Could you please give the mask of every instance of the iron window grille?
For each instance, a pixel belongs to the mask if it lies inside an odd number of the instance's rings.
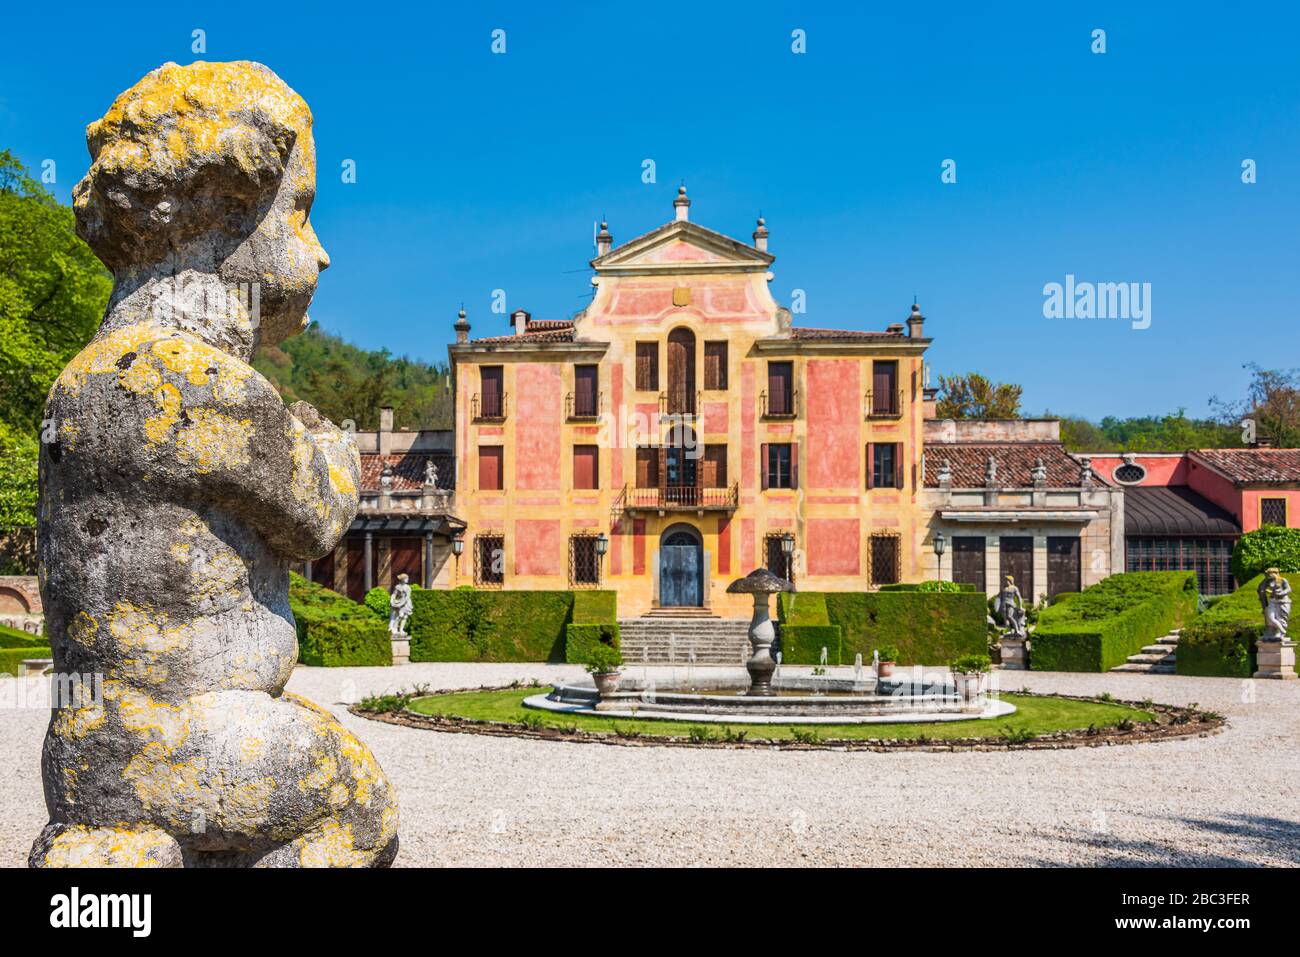
[[[598,535],[580,534],[570,536],[568,570],[570,587],[580,587],[593,588],[600,586],[600,556],[597,550]]]
[[[901,536],[890,533],[873,533],[869,539],[869,580],[872,585],[897,584],[901,579]]]
[[[1260,524],[1287,527],[1287,517],[1286,498],[1262,498],[1260,505]]]
[[[1234,590],[1235,584],[1231,570],[1231,557],[1235,540],[1230,537],[1220,538],[1162,538],[1129,536],[1126,541],[1126,571],[1196,571],[1199,591],[1207,595],[1226,594]]]
[[[474,567],[474,583],[481,587],[501,587],[504,583],[504,567],[505,563],[504,544],[504,536],[500,534],[481,534],[475,536],[473,553]]]
[[[790,555],[786,555],[783,548],[784,533],[769,533],[765,537],[766,568],[773,574],[790,582],[794,583],[794,560],[793,549]]]
[[[1146,477],[1147,473],[1145,468],[1139,465],[1126,463],[1116,468],[1113,474],[1114,479],[1123,484],[1136,484],[1142,481]]]

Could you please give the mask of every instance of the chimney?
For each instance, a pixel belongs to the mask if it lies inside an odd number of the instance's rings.
[[[470,325],[466,318],[466,314],[462,306],[458,313],[458,318],[454,326],[457,344],[464,344],[468,342],[470,329]]]
[[[596,243],[597,257],[603,256],[609,253],[612,247],[612,236],[608,229],[607,222],[603,221],[600,224],[600,230],[596,238]]]
[[[515,335],[521,336],[525,334],[527,330],[527,326],[530,315],[527,311],[520,309],[512,313],[512,321],[515,331]]]
[[[393,422],[393,408],[389,406],[382,406],[380,412],[380,418],[378,444],[380,455],[387,455],[391,454]]]
[[[757,220],[757,227],[753,233],[754,247],[762,252],[766,252],[768,247],[768,231],[766,227],[764,218],[760,216]]]
[[[914,302],[910,315],[907,320],[908,334],[909,338],[921,338],[923,335],[923,329],[924,317],[921,313],[918,304]]]
[[[682,184],[678,190],[678,194],[673,203],[675,210],[675,220],[684,222],[689,220],[689,209],[691,202],[686,193],[686,187]]]

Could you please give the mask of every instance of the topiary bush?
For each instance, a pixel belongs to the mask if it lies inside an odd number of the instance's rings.
[[[7,674],[17,676],[23,673],[22,661],[29,659],[52,659],[52,649],[48,646],[35,645],[21,648],[8,648],[0,649],[0,674]]]
[[[1271,567],[1276,567],[1282,572],[1300,572],[1300,528],[1287,528],[1276,526],[1265,526],[1245,534],[1237,542],[1232,553],[1231,566],[1234,577],[1238,582],[1245,582],[1261,574]]]
[[[851,664],[859,653],[869,661],[874,649],[890,644],[898,646],[900,664],[936,664],[964,654],[981,654],[987,649],[985,596],[972,590],[921,591],[916,588],[862,593],[846,592],[780,594],[778,604],[783,662],[793,664],[819,664],[821,647],[827,647],[829,664]]]
[[[1196,574],[1185,571],[1136,572],[1114,575],[1068,599],[1045,608],[1038,615],[1037,627],[1031,634],[1030,668],[1042,671],[1102,672],[1124,662],[1128,656],[1192,619],[1197,605]]]
[[[300,644],[299,660],[306,665],[329,667],[358,666],[384,666],[392,664],[392,644],[386,622],[376,620],[371,615],[366,619],[312,621],[306,629],[306,633]]]
[[[368,591],[362,600],[365,607],[378,616],[387,619],[390,613],[389,601],[390,597],[388,590],[379,585]]]
[[[36,635],[6,626],[0,625],[0,648],[18,648],[34,646],[46,646],[50,643],[48,637],[44,635]]]
[[[411,661],[484,661],[507,662],[542,661],[565,662],[566,630],[574,603],[574,593],[570,591],[484,591],[460,588],[452,590],[419,590],[412,593],[414,610],[406,629],[411,635]]]

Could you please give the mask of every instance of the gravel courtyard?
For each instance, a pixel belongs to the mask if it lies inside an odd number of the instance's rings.
[[[576,677],[577,668],[541,665],[416,664],[399,668],[297,669],[288,688],[333,709],[373,750],[398,789],[402,818],[399,866],[660,865],[1298,865],[1300,853],[1300,684],[1136,675],[1003,674],[1003,689],[1090,694],[1108,691],[1118,698],[1198,705],[1226,714],[1230,725],[1217,736],[1161,743],[1054,751],[995,753],[883,753],[736,751],[556,743],[404,729],[351,716],[342,700],[424,683],[435,689],[507,684],[513,679]],[[49,714],[38,710],[4,709],[0,722],[0,866],[20,866],[45,817],[39,773],[39,748]]]

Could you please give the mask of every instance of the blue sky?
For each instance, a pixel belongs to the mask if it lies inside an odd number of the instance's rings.
[[[806,291],[801,325],[877,329],[904,318],[915,294],[927,317],[936,374],[973,370],[1025,385],[1025,409],[1092,416],[1207,411],[1208,396],[1239,397],[1250,360],[1271,368],[1300,366],[1300,49],[1295,5],[1081,3],[864,5],[652,3],[330,6],[303,15],[299,4],[134,4],[108,17],[100,5],[24,6],[7,14],[0,59],[0,141],[33,167],[53,158],[61,200],[87,167],[83,128],[141,75],[164,61],[255,59],[267,64],[308,100],[315,116],[320,178],[313,221],[335,264],[322,278],[312,317],[362,346],[444,362],[456,310],[463,300],[477,336],[506,332],[506,318],[489,312],[494,288],[539,318],[566,318],[587,301],[593,220],[606,215],[617,244],[667,221],[678,181],[688,184],[694,221],[747,240],[760,209],[770,226],[777,300]],[[1119,320],[1045,319],[1043,284],[1077,280],[1152,283],[1150,328]],[[1256,160],[1258,183],[1241,183],[1242,160]],[[191,53],[192,30],[206,30],[206,55]],[[492,30],[506,30],[506,54],[491,53]],[[343,160],[356,160],[357,183],[340,182]],[[957,183],[941,183],[943,160],[956,160]],[[1091,53],[1093,29],[1106,30],[1106,53]],[[655,160],[657,184],[642,183],[642,160]],[[806,54],[791,52],[794,29],[806,31]]]

